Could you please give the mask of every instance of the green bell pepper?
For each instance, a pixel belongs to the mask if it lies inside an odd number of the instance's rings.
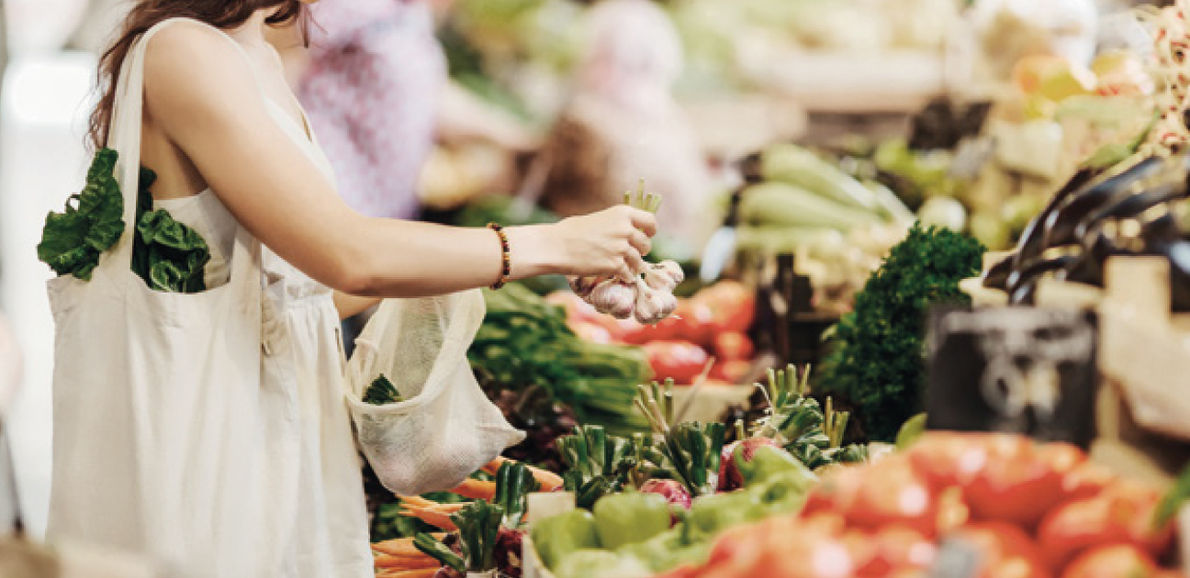
[[[672,526],[668,501],[661,495],[649,493],[625,493],[605,496],[596,502],[593,509],[596,527],[600,541],[605,548],[614,549],[626,544],[642,542],[668,530]]]

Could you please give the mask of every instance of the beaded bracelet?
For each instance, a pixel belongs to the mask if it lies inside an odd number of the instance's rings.
[[[486,226],[497,233],[501,245],[502,255],[502,267],[501,274],[498,280],[489,287],[495,291],[501,288],[505,285],[511,274],[511,266],[510,247],[507,235],[504,231],[502,226],[494,222],[490,222]]]

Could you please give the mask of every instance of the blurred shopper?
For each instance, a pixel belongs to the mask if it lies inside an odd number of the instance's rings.
[[[543,153],[550,168],[544,191],[543,204],[562,215],[580,214],[621,201],[625,189],[635,189],[642,178],[649,191],[663,194],[664,201],[658,215],[660,230],[693,244],[708,225],[700,219],[709,212],[704,210],[711,181],[695,132],[670,90],[683,68],[681,40],[665,11],[649,0],[606,0],[595,5],[587,15],[584,57],[576,74],[574,95],[558,121]]]

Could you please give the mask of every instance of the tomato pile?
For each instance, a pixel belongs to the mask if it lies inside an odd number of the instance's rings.
[[[684,578],[765,576],[771,578],[928,576],[937,565],[958,560],[970,564],[952,574],[984,578],[1100,578],[1171,577],[1179,574],[1160,565],[1168,559],[1174,538],[1172,525],[1154,527],[1154,514],[1161,494],[1153,488],[1112,475],[1074,446],[1059,443],[1039,444],[1015,435],[930,432],[908,450],[862,466],[841,466],[824,473],[820,486],[811,492],[801,513],[732,529],[718,539],[705,566],[683,567],[665,574],[663,578]]]
[[[622,343],[644,346],[657,379],[673,378],[677,384],[689,384],[700,374],[711,357],[716,359],[709,379],[735,384],[746,377],[754,351],[753,343],[745,333],[753,321],[755,306],[755,292],[737,282],[725,280],[703,289],[690,298],[680,299],[674,314],[654,325],[643,325],[632,319],[620,320],[601,314],[571,292],[558,292],[549,296],[548,301],[566,308],[568,326],[580,337],[596,343]]]

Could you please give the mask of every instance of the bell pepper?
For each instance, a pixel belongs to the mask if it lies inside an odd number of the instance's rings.
[[[593,515],[586,510],[578,509],[534,522],[531,533],[534,544],[543,562],[547,567],[554,568],[568,555],[578,550],[599,548],[600,543]]]
[[[767,438],[751,438],[735,449],[732,456],[732,461],[739,474],[742,487],[748,487],[756,483],[762,483],[779,474],[795,474],[807,481],[807,486],[816,479],[806,466],[787,452],[776,446],[762,443],[748,445],[747,442]]]
[[[600,542],[605,548],[615,549],[626,544],[642,542],[669,529],[671,524],[669,502],[662,496],[650,493],[626,493],[608,495],[596,502],[593,509],[596,529]]]
[[[563,559],[554,571],[557,578],[647,578],[651,573],[642,562],[633,557],[619,554],[607,550],[593,549],[582,549],[571,553]]]

